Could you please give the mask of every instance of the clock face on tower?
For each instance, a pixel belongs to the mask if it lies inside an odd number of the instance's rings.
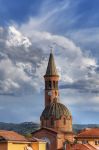
[[[52,94],[52,92],[50,90],[48,93],[48,96],[51,96]]]

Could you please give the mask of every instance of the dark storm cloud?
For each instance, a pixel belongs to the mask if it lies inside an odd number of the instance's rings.
[[[97,80],[93,79],[87,79],[83,80],[79,80],[70,84],[71,83],[68,84],[60,85],[60,88],[63,89],[73,89],[78,91],[79,92],[84,93],[88,93],[99,94],[99,83],[98,81],[97,83],[98,79]]]
[[[73,89],[78,91],[79,92],[84,93],[88,93],[99,94],[99,66],[89,66],[87,71],[87,75],[86,78],[85,78],[78,80],[77,80],[73,82],[68,84],[68,83],[61,85],[60,86],[61,89]]]

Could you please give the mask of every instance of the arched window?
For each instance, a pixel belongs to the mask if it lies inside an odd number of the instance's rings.
[[[53,88],[52,87],[52,84],[50,80],[49,82],[49,89]]]
[[[48,85],[46,80],[45,83],[45,89],[47,89],[47,85]]]
[[[51,118],[51,126],[54,126],[54,120],[55,119]]]
[[[66,118],[63,119],[63,124],[66,125]]]
[[[56,81],[56,89],[58,89],[58,81]]]
[[[56,83],[57,82],[53,81],[53,86],[54,90],[56,87]]]

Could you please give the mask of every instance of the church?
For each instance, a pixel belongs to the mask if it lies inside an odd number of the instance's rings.
[[[56,67],[54,57],[52,52],[51,51],[49,58],[48,64],[46,72],[44,76],[45,86],[45,107],[40,117],[41,126],[39,130],[37,130],[31,134],[35,137],[46,141],[47,143],[47,149],[50,150],[62,150],[64,146],[66,141],[72,143],[74,138],[74,136],[72,128],[72,117],[71,113],[67,107],[63,104],[61,102],[59,95],[59,86],[58,88],[59,76]]]

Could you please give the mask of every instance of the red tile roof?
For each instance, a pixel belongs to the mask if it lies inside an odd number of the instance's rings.
[[[7,141],[27,141],[27,139],[23,136],[13,131],[0,130],[0,135],[1,139],[3,139]]]
[[[91,150],[96,150],[98,148],[90,144],[86,144],[86,147],[90,149]]]
[[[76,144],[71,146],[70,144],[67,144],[67,148],[66,146],[67,150],[98,150],[89,144]]]
[[[33,132],[32,131],[32,135],[43,130],[45,130],[49,132],[51,132],[55,134],[56,134],[60,133],[58,131],[51,128],[48,128],[44,127],[42,128],[41,128]]]
[[[32,135],[43,130],[45,130],[49,132],[51,132],[55,134],[62,134],[60,133],[68,134],[72,134],[73,136],[74,133],[70,131],[71,132],[65,132],[61,130],[59,131],[55,129],[44,127],[41,128],[33,132],[32,131]]]
[[[85,129],[80,132],[77,136],[76,138],[85,138],[89,137],[92,138],[96,137],[99,138],[99,128],[87,128],[89,129]]]

